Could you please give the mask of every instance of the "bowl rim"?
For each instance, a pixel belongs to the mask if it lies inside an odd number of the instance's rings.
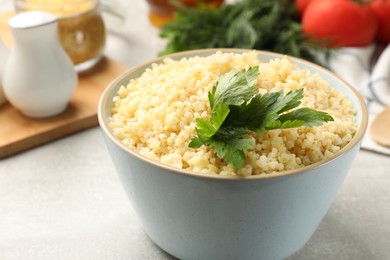
[[[285,176],[300,174],[315,169],[332,162],[346,153],[359,144],[363,138],[368,126],[368,112],[366,104],[360,93],[352,86],[333,72],[321,66],[303,59],[287,55],[274,52],[249,49],[227,48],[212,48],[208,49],[199,49],[179,52],[158,57],[138,65],[132,67],[128,70],[117,77],[109,84],[101,95],[98,106],[98,119],[100,127],[105,135],[118,147],[127,153],[146,163],[150,164],[168,171],[174,174],[186,175],[198,178],[225,180],[246,180],[279,178]],[[238,53],[254,51],[259,55],[263,54],[272,56],[276,59],[286,57],[293,62],[304,64],[314,69],[322,72],[336,79],[356,97],[362,112],[360,125],[358,125],[358,130],[353,137],[351,141],[335,154],[328,158],[319,161],[312,164],[295,169],[284,171],[245,176],[237,175],[229,176],[207,173],[202,173],[185,169],[181,169],[155,161],[144,156],[126,146],[118,139],[117,139],[109,129],[106,118],[102,117],[108,103],[108,95],[115,86],[131,73],[140,69],[148,67],[155,63],[161,63],[164,59],[169,58],[176,60],[184,57],[188,58],[204,54],[212,55],[218,51],[225,53]]]

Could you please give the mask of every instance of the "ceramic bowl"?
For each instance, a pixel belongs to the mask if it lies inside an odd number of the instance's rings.
[[[318,73],[335,88],[341,91],[350,99],[357,110],[357,133],[350,142],[334,156],[309,166],[294,170],[282,172],[277,175],[262,175],[246,177],[228,177],[200,174],[171,167],[154,162],[127,148],[115,137],[108,126],[108,122],[113,104],[113,98],[121,85],[126,85],[131,78],[136,78],[153,63],[160,63],[163,58],[159,58],[145,64],[133,68],[113,81],[103,94],[99,106],[98,116],[108,150],[116,170],[133,206],[141,221],[145,231],[155,243],[168,253],[180,259],[282,259],[294,253],[308,241],[322,220],[336,196],[360,147],[361,141],[367,127],[368,114],[363,100],[356,90],[330,72],[321,67],[300,59],[290,58],[295,64],[314,73]],[[207,56],[217,51],[213,49],[177,53],[169,56],[174,59],[193,56]],[[278,54],[258,51],[259,59],[265,62],[283,56]],[[225,49],[221,51],[240,53],[244,50]]]

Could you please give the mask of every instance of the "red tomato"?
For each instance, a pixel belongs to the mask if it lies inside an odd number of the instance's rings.
[[[378,41],[384,44],[389,44],[390,42],[390,0],[374,0],[370,5],[376,14],[379,22],[378,31],[376,37]]]
[[[351,0],[316,0],[311,2],[305,11],[302,20],[303,32],[311,36],[315,39],[325,40],[328,47],[356,47],[368,45],[374,41],[378,26],[378,22],[375,14],[369,5],[361,5]]]
[[[295,0],[295,5],[298,12],[300,16],[302,16],[306,8],[309,4],[309,3],[313,1],[314,0]]]

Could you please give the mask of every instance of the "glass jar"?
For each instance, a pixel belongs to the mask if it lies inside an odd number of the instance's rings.
[[[149,18],[152,24],[159,27],[170,21],[174,18],[174,13],[176,9],[171,3],[174,1],[170,0],[147,0],[149,7]],[[178,0],[183,4],[189,7],[195,7],[200,3],[208,5],[212,7],[218,7],[225,1],[221,0]]]
[[[30,11],[34,10],[39,11],[45,11],[56,15],[58,19],[58,35],[63,48],[64,48],[75,66],[76,71],[80,72],[88,69],[94,66],[102,57],[106,38],[106,33],[104,23],[100,11],[98,0],[15,0],[15,7],[17,12]]]

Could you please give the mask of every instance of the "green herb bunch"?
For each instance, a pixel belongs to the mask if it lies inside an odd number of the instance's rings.
[[[234,4],[225,4],[218,8],[207,8],[204,6],[198,9],[181,6],[175,16],[175,20],[162,27],[160,37],[168,39],[166,49],[159,54],[167,54],[187,50],[209,48],[237,48],[266,50],[303,58],[312,61],[317,61],[311,51],[314,47],[309,42],[307,36],[302,33],[301,26],[293,0],[243,0]]]
[[[245,158],[244,149],[253,149],[254,145],[254,139],[249,135],[250,131],[261,134],[267,130],[289,128],[293,128],[303,126],[307,126],[311,127],[320,125],[324,122],[333,121],[333,118],[327,113],[307,108],[300,108],[293,110],[301,104],[300,100],[303,98],[303,88],[296,91],[291,91],[284,95],[283,91],[258,94],[258,89],[256,86],[259,73],[259,67],[257,66],[238,72],[232,71],[221,76],[217,83],[209,93],[208,98],[211,111],[210,119],[206,120],[201,118],[196,119],[197,126],[196,130],[197,136],[192,138],[189,147],[194,148],[198,148],[203,145],[212,147],[219,158],[222,158],[233,165],[237,169],[241,169],[244,163]]]

